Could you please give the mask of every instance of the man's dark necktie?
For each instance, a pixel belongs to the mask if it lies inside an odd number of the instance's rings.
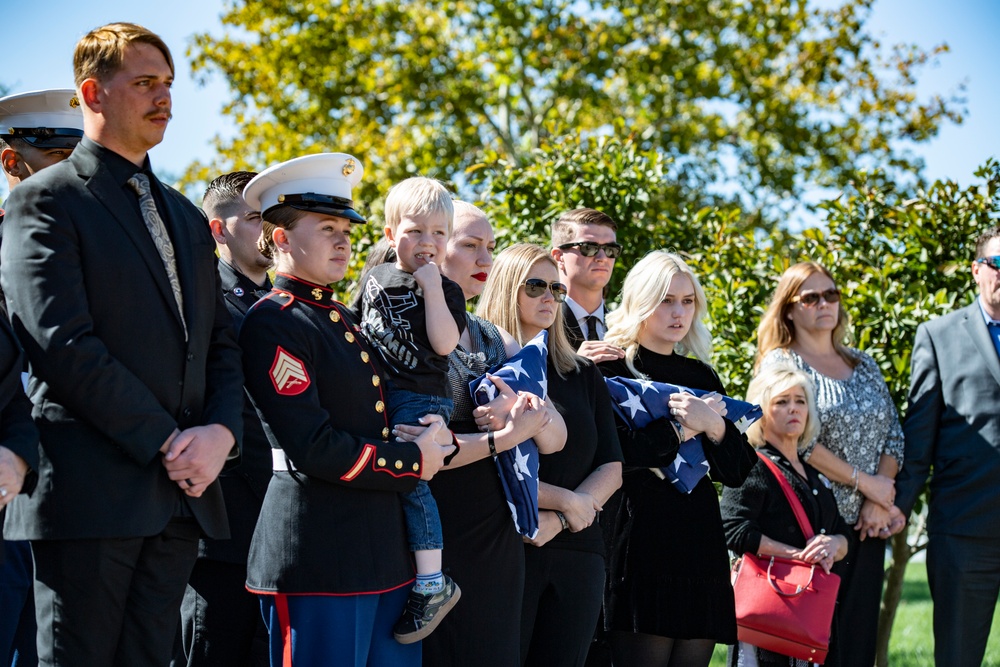
[[[588,330],[586,339],[589,341],[596,341],[600,340],[598,333],[597,325],[601,321],[598,317],[591,315],[587,315],[584,319],[587,325]]]

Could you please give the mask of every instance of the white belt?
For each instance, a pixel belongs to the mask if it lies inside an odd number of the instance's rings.
[[[296,471],[297,469],[286,456],[283,450],[279,449],[272,449],[272,467],[274,471]]]

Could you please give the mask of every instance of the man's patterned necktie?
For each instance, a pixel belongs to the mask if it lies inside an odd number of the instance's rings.
[[[152,239],[163,264],[174,296],[185,334],[185,340],[187,340],[187,329],[184,315],[183,300],[176,263],[174,248],[162,218],[157,210],[155,202],[151,192],[149,179],[147,175],[140,172],[131,177],[126,183],[138,194],[140,208],[143,220]]]

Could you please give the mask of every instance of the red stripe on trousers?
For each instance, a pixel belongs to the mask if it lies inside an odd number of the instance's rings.
[[[280,635],[282,639],[282,667],[293,667],[292,662],[292,634],[288,605],[287,596],[280,594],[275,594],[274,599],[275,607],[277,612]]]

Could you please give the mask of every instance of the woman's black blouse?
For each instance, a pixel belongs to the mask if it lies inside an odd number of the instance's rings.
[[[757,553],[762,535],[796,548],[804,548],[806,540],[796,520],[793,512],[775,476],[767,466],[757,464],[741,487],[723,489],[721,508],[727,543],[731,551],[737,554],[748,552]],[[814,533],[848,535],[850,529],[839,513],[835,498],[826,481],[818,472],[799,457],[807,476],[803,478],[796,472],[789,461],[774,447],[766,445],[760,450],[777,464],[800,500]]]

